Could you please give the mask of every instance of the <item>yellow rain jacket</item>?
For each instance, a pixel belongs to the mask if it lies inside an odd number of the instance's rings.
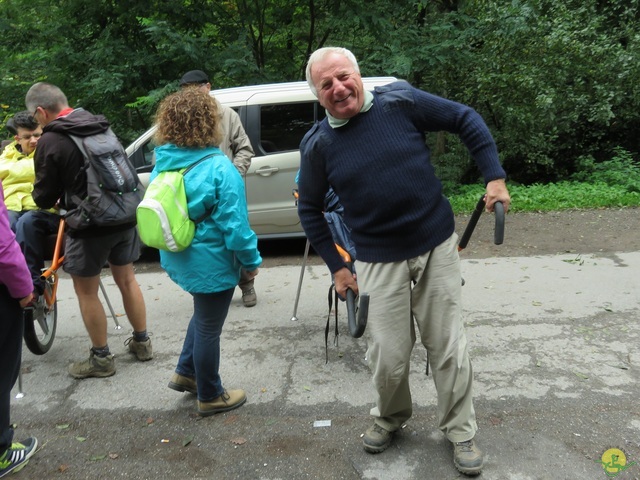
[[[5,200],[7,210],[17,211],[34,210],[38,208],[32,197],[33,185],[35,180],[34,157],[35,150],[29,155],[25,155],[17,149],[17,142],[13,141],[11,144],[7,145],[0,155],[0,179],[4,188]],[[56,212],[56,209],[51,209],[50,212]]]

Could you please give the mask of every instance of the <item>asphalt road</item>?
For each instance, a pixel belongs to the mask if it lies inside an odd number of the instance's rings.
[[[166,385],[175,365],[190,312],[190,298],[158,271],[139,271],[138,279],[145,295],[156,358],[141,365],[125,352],[128,325],[112,279],[105,270],[104,281],[123,330],[110,329],[110,344],[117,357],[117,375],[106,379],[74,380],[65,373],[68,363],[86,355],[89,346],[69,279],[61,278],[58,334],[52,350],[43,356],[23,354],[23,398],[13,400],[13,420],[17,425],[16,438],[36,435],[42,447],[19,476],[31,479],[286,479],[448,479],[461,477],[451,463],[451,447],[436,428],[433,379],[425,376],[425,350],[418,344],[413,351],[411,377],[415,413],[389,450],[376,456],[364,453],[360,436],[371,423],[372,390],[365,360],[366,340],[349,338],[342,308],[338,346],[329,341],[329,364],[325,364],[324,328],[327,314],[326,294],[330,281],[326,266],[311,264],[306,269],[296,322],[291,320],[299,273],[300,252],[295,265],[263,267],[257,279],[259,302],[253,309],[244,308],[237,291],[223,332],[221,374],[227,388],[245,388],[248,393],[248,404],[235,411],[203,419],[195,414],[195,396],[170,391]],[[483,479],[605,479],[615,474],[622,479],[640,478],[640,437],[639,383],[640,329],[638,322],[640,252],[593,252],[463,259],[465,318],[475,376],[475,403],[480,430],[476,439],[487,454]],[[606,472],[601,462],[619,450],[625,453],[624,464]]]

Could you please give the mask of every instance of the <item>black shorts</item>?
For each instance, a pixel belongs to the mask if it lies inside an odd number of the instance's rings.
[[[99,275],[106,262],[118,266],[127,265],[137,260],[140,255],[141,245],[136,226],[130,229],[96,237],[74,238],[67,236],[65,242],[63,270],[71,275],[83,277],[91,277]]]

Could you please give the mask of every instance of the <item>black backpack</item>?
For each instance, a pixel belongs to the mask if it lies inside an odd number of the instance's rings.
[[[133,166],[129,160],[124,149],[110,127],[106,132],[85,137],[80,137],[73,135],[68,135],[78,147],[85,157],[85,164],[82,171],[86,171],[87,185],[87,196],[83,199],[75,195],[67,197],[75,207],[69,210],[65,216],[66,223],[71,229],[80,230],[93,226],[116,226],[129,223],[135,226],[136,220],[136,209],[144,194],[144,189]]]

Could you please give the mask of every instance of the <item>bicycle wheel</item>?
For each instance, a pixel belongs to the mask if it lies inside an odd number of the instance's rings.
[[[25,343],[30,351],[37,355],[42,355],[49,351],[53,343],[57,325],[57,302],[51,308],[47,308],[44,295],[40,295],[37,303],[31,308],[24,309],[24,337]],[[49,294],[51,293],[51,286],[46,283],[46,288]]]

